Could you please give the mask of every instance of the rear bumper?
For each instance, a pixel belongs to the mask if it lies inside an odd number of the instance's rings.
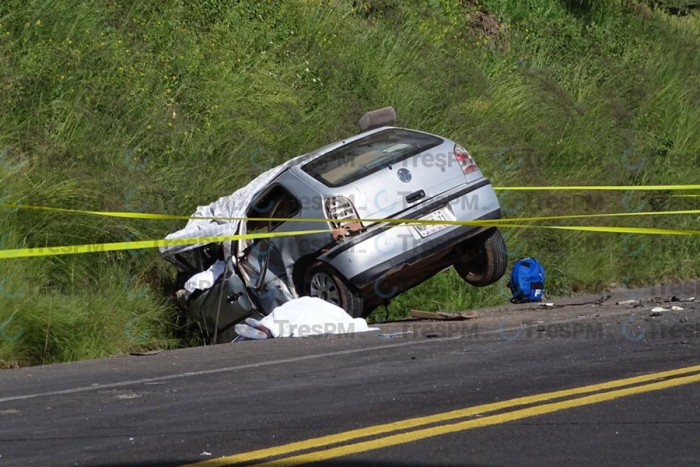
[[[431,241],[425,242],[418,247],[401,253],[382,262],[350,278],[349,281],[358,288],[362,288],[390,275],[392,271],[396,270],[401,267],[409,266],[442,251],[446,251],[450,250],[459,243],[477,235],[490,227],[459,226],[452,231]],[[501,214],[500,209],[474,220],[480,220],[501,219]]]
[[[357,289],[362,289],[380,279],[389,277],[395,272],[434,255],[448,254],[454,246],[480,233],[488,228],[479,226],[451,226],[423,239],[413,226],[402,224],[383,224],[374,227],[357,237],[336,246],[318,258],[332,266]],[[399,215],[403,219],[418,219],[437,210],[443,210],[450,219],[466,221],[501,219],[501,212],[497,197],[489,180],[483,179],[425,202],[411,211]]]

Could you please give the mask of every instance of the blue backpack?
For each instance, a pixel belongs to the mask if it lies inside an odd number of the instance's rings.
[[[508,286],[512,293],[512,297],[511,301],[515,303],[538,302],[542,301],[544,294],[545,271],[542,265],[534,258],[523,258],[516,261],[512,269]]]

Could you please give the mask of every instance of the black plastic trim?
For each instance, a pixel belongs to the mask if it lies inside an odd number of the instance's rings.
[[[413,263],[432,255],[442,250],[451,248],[456,244],[468,239],[492,227],[472,226],[461,226],[452,232],[441,236],[421,245],[416,249],[407,251],[367,270],[362,272],[348,280],[356,286],[361,288],[363,286],[370,283],[383,275],[391,269],[400,264]],[[475,220],[501,219],[501,209],[491,212]]]
[[[490,179],[484,179],[476,183],[468,185],[463,189],[448,197],[429,202],[409,214],[410,217],[402,217],[402,219],[417,219],[434,211],[453,200],[483,187],[491,184]],[[392,222],[371,230],[351,240],[344,242],[336,247],[328,253],[328,258],[333,259],[345,251],[398,225]],[[500,219],[500,208],[498,211]]]

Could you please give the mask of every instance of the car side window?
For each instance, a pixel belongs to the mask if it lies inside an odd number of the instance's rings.
[[[261,218],[290,219],[299,214],[301,207],[300,203],[290,192],[280,185],[277,185],[259,199],[255,199],[247,213],[247,217],[252,219]],[[285,221],[283,220],[276,220],[272,221],[262,220],[257,221],[248,221],[247,231],[251,233],[256,232],[269,232],[274,230]]]

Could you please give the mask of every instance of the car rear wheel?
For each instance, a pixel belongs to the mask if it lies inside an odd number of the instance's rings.
[[[363,317],[363,299],[353,294],[349,287],[346,284],[344,278],[332,268],[322,263],[316,263],[307,271],[305,282],[305,295],[319,298],[340,307],[353,317]]]
[[[503,237],[498,229],[494,229],[484,235],[483,234],[474,239],[470,239],[464,255],[467,259],[454,264],[455,269],[462,279],[471,285],[479,287],[483,287],[495,283],[505,274],[507,267],[507,251]]]

